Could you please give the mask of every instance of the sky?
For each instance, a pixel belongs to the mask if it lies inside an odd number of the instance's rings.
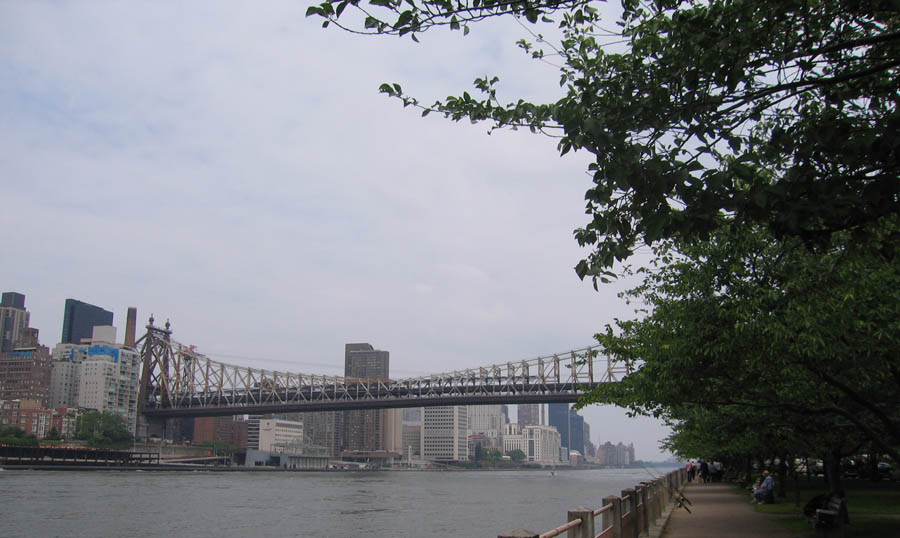
[[[512,19],[473,25],[471,34],[438,30],[421,35],[419,45],[403,38],[355,36],[304,17],[308,2],[34,2],[0,2],[0,219],[4,244],[0,273],[0,291],[22,292],[42,343],[51,347],[60,340],[64,300],[72,297],[113,311],[122,340],[126,308],[136,306],[141,326],[152,313],[160,323],[170,319],[176,340],[222,362],[298,373],[343,374],[343,344],[363,341],[390,352],[392,377],[409,377],[538,357],[592,345],[595,332],[634,311],[616,295],[629,285],[625,280],[595,290],[572,269],[585,254],[571,232],[586,223],[583,194],[590,185],[587,153],[559,156],[554,139],[521,131],[504,131],[420,114],[377,92],[380,83],[395,82],[425,103],[470,89],[476,76],[500,76],[500,101],[558,99],[558,68],[532,60],[514,45],[527,32]],[[594,442],[633,442],[640,459],[662,459],[657,443],[668,431],[653,419],[629,419],[621,409],[594,406],[584,410]]]

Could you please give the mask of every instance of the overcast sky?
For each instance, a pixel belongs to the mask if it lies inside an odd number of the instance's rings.
[[[397,82],[425,102],[469,89],[475,76],[500,75],[502,101],[557,98],[558,70],[528,58],[513,44],[526,32],[512,20],[473,26],[470,36],[442,31],[421,35],[421,45],[405,39],[352,36],[305,17],[305,2],[2,2],[0,6],[0,219],[4,240],[0,290],[22,292],[43,344],[52,346],[60,340],[64,299],[71,297],[112,310],[122,339],[126,307],[136,305],[142,326],[152,312],[161,323],[170,318],[176,339],[224,362],[304,373],[342,374],[344,342],[368,342],[391,353],[391,376],[403,377],[531,358],[591,345],[593,333],[632,310],[616,297],[623,283],[595,290],[572,271],[584,254],[571,232],[585,223],[583,193],[589,186],[586,153],[559,157],[555,140],[521,131],[487,132],[487,127],[424,117],[377,92],[381,82]],[[626,418],[621,410],[595,407],[585,411],[594,442],[634,442],[639,458],[659,459],[658,441],[667,431],[655,421]]]

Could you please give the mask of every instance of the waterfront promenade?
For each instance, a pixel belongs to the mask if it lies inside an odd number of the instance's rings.
[[[780,525],[770,516],[756,512],[749,502],[749,495],[740,495],[735,493],[732,485],[724,483],[699,484],[695,482],[684,488],[684,495],[694,504],[690,506],[692,514],[678,508],[672,512],[662,534],[662,538],[701,538],[740,537],[793,538],[810,534],[798,534],[790,532]]]

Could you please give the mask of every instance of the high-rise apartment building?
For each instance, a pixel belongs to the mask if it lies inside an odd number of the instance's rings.
[[[95,326],[92,330],[92,337],[89,343],[79,344],[61,343],[53,349],[52,370],[50,376],[50,399],[54,407],[79,407],[117,414],[124,419],[130,432],[135,434],[141,365],[139,353],[132,348],[116,344],[116,328],[111,326]]]
[[[558,432],[555,428],[549,426],[533,425],[522,427],[522,435],[525,455],[528,462],[544,465],[554,465],[560,463],[560,436]]]
[[[422,455],[424,459],[439,461],[464,461],[468,459],[468,433],[467,406],[438,406],[424,408],[423,420]]]
[[[113,326],[113,313],[102,308],[70,298],[65,301],[63,325],[61,343],[81,344],[83,339],[90,339],[93,335],[93,326]]]
[[[130,433],[135,434],[137,415],[137,402],[139,394],[139,382],[141,365],[139,353],[133,349],[115,344],[115,328],[107,326],[95,326],[91,343],[87,348],[87,356],[82,364],[78,389],[78,407],[119,414],[125,420]]]
[[[353,451],[376,451],[385,449],[383,437],[385,422],[385,410],[358,410],[345,412],[345,437],[344,450]],[[373,380],[389,380],[389,352],[375,349],[369,343],[350,343],[345,345],[345,377]]]
[[[0,352],[10,352],[19,347],[27,340],[25,332],[30,322],[30,314],[25,308],[25,295],[14,292],[4,292],[0,297]]]
[[[544,415],[544,404],[519,404],[517,407],[518,423],[520,426],[533,425],[541,425],[545,424]]]

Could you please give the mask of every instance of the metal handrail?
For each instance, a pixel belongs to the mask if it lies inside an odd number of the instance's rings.
[[[578,518],[571,521],[564,525],[560,526],[540,535],[539,534],[539,538],[554,538],[571,529],[580,526],[582,522],[582,518]]]

